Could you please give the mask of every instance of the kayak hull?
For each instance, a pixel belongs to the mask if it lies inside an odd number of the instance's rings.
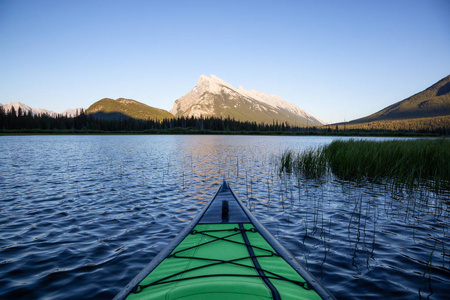
[[[114,298],[117,299],[285,299],[335,299],[307,270],[301,266],[288,250],[284,248],[246,208],[231,190],[225,181],[212,200],[198,216],[180,232],[178,236],[161,252]]]

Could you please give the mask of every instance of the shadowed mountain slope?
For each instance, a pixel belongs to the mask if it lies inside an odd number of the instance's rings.
[[[424,118],[443,116],[450,115],[450,75],[449,75],[423,91],[387,107],[373,114],[366,117],[354,120],[349,122],[351,124],[364,123],[376,121],[391,120],[398,120]]]

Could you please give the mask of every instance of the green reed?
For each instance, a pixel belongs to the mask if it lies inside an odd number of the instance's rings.
[[[322,150],[322,148],[313,149],[307,150],[297,154],[293,150],[288,150],[283,153],[281,158],[280,173],[294,173],[305,176],[307,178],[319,178],[323,177],[326,173],[327,169],[327,160],[325,154]]]
[[[281,158],[280,166],[279,170],[280,174],[285,172],[286,173],[291,173],[293,170],[294,163],[295,159],[295,155],[294,151],[290,150],[287,150],[283,152]]]
[[[284,172],[288,173],[293,172],[306,177],[318,179],[331,172],[339,178],[346,180],[362,180],[387,181],[394,186],[403,187],[403,186],[412,187],[423,184],[430,185],[437,190],[450,188],[450,140],[444,139],[422,139],[418,140],[396,140],[379,142],[362,140],[334,141],[326,146],[304,151],[297,154],[290,150],[284,152],[281,159],[280,173]]]

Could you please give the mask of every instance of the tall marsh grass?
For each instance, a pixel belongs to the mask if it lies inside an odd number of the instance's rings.
[[[327,162],[325,154],[322,150],[322,148],[316,148],[297,153],[291,150],[286,150],[282,155],[281,160],[280,173],[286,172],[287,173],[295,173],[298,175],[302,175],[308,178],[312,178],[317,179],[322,177],[326,174],[327,168]]]
[[[420,140],[398,140],[377,142],[363,140],[335,141],[326,146],[305,151],[298,153],[288,150],[283,153],[280,168],[280,173],[287,172],[293,172],[308,178],[319,178],[330,172],[339,178],[346,180],[361,180],[365,179],[379,181],[387,181],[395,185],[413,187],[424,183],[429,184],[438,189],[450,189],[450,141],[445,139],[422,139]]]
[[[297,165],[298,170],[305,175],[306,178],[319,178],[325,175],[327,170],[327,163],[325,153],[316,149],[315,150],[311,150],[300,153]]]

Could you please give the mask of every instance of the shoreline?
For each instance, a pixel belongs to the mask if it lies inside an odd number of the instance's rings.
[[[311,131],[226,131],[200,130],[194,130],[177,128],[175,129],[152,130],[136,131],[112,131],[90,130],[35,130],[31,129],[23,130],[0,130],[0,136],[16,136],[39,135],[249,135],[272,136],[338,136],[371,137],[446,137],[446,135],[440,135],[436,133],[405,132],[403,131],[382,131],[378,132],[360,131],[319,132],[310,130]]]

